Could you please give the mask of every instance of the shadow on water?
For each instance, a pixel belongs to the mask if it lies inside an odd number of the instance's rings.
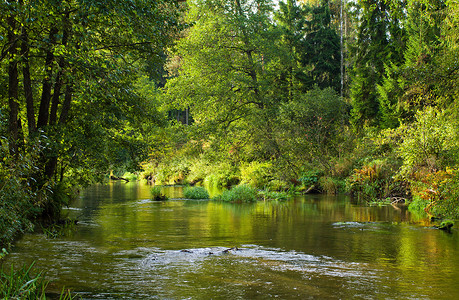
[[[364,206],[353,202],[347,197],[318,195],[296,198],[286,202],[265,202],[237,204],[208,201],[178,200],[159,202],[150,200],[150,186],[138,183],[114,183],[105,186],[99,185],[88,188],[68,210],[69,214],[80,219],[77,229],[71,236],[50,239],[42,235],[26,235],[17,244],[6,263],[22,264],[36,261],[36,266],[45,270],[51,282],[50,290],[58,291],[64,286],[71,288],[85,299],[263,299],[270,298],[293,299],[357,299],[393,298],[451,299],[459,296],[457,281],[459,277],[459,243],[457,229],[451,234],[423,226],[403,208]],[[166,187],[166,192],[177,198],[181,197],[181,187]]]

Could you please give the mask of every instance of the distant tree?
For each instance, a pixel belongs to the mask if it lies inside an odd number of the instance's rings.
[[[340,88],[340,58],[340,39],[336,29],[332,24],[332,17],[329,0],[321,0],[317,6],[306,6],[305,11],[307,18],[305,29],[305,37],[301,53],[301,60],[306,69],[306,73],[309,79],[308,81],[313,85],[317,85],[321,88],[330,87],[339,92]]]
[[[350,53],[352,62],[352,70],[350,70],[350,95],[352,106],[352,117],[354,125],[379,125],[381,118],[381,110],[376,86],[382,82],[385,69],[385,65],[389,65],[392,63],[398,64],[402,61],[405,44],[403,27],[401,23],[403,20],[403,2],[378,0],[358,0],[351,9],[353,20],[356,25],[357,34],[355,40],[350,46]]]

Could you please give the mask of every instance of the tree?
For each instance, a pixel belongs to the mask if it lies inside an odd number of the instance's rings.
[[[309,78],[310,83],[317,85],[321,88],[332,87],[335,91],[340,91],[340,42],[339,37],[336,31],[332,26],[332,17],[329,0],[322,0],[318,6],[307,6],[305,12],[308,17],[306,23],[305,34],[306,34],[301,52],[302,54],[302,62],[308,71],[306,73]]]
[[[352,68],[350,72],[351,79],[350,90],[351,102],[353,106],[352,113],[353,121],[355,125],[362,125],[366,123],[370,125],[380,125],[381,113],[377,90],[377,85],[382,82],[385,65],[390,65],[391,63],[400,64],[405,46],[403,24],[403,2],[379,0],[359,0],[352,9],[355,25],[356,23],[357,35],[355,41],[351,44]]]
[[[443,86],[439,89],[434,87],[440,77],[436,71],[444,68],[445,59],[438,59],[441,55],[443,46],[441,44],[441,25],[446,15],[444,1],[408,1],[406,5],[406,16],[404,24],[406,31],[406,47],[403,53],[403,60],[399,63],[386,64],[386,72],[383,81],[378,88],[383,122],[383,127],[397,127],[401,119],[413,119],[416,111],[430,105],[436,105],[442,90],[446,90]]]
[[[278,61],[272,67],[272,73],[274,78],[273,82],[276,88],[276,92],[287,94],[282,98],[292,101],[294,93],[303,90],[305,86],[310,87],[311,83],[305,73],[305,69],[301,61],[301,57],[303,48],[305,35],[304,28],[306,22],[304,9],[293,0],[289,0],[286,2],[279,2],[279,10],[274,13],[276,23],[275,28],[277,35],[275,36],[276,40],[276,44],[281,54],[277,56]]]
[[[268,150],[272,141],[269,122],[272,105],[278,100],[269,90],[270,86],[267,77],[267,69],[270,63],[272,52],[266,49],[271,45],[268,38],[269,32],[271,3],[265,0],[233,1],[216,1],[197,1],[191,4],[190,10],[187,15],[187,22],[194,24],[178,42],[170,61],[178,67],[177,76],[170,79],[166,85],[167,96],[174,108],[184,109],[189,107],[194,120],[194,127],[200,129],[208,141],[216,140],[213,145],[226,154],[233,143],[256,146],[250,152],[269,156],[275,147]]]
[[[144,64],[138,62],[149,60],[150,64],[161,63],[161,53],[177,29],[178,7],[175,1],[151,1],[147,0],[106,2],[87,0],[41,1],[2,1],[0,8],[2,22],[0,33],[6,37],[1,40],[1,55],[0,66],[8,71],[1,82],[9,93],[0,99],[3,107],[7,107],[9,112],[8,136],[12,155],[28,150],[23,145],[38,140],[41,148],[41,163],[35,176],[36,188],[40,188],[55,178],[58,169],[62,175],[70,165],[75,168],[86,165],[108,165],[111,139],[118,136],[110,133],[116,127],[121,132],[129,132],[125,128],[134,125],[139,115],[141,103],[145,101],[136,91],[134,83]]]

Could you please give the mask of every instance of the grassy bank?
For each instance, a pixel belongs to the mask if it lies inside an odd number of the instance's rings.
[[[302,157],[286,154],[267,159],[262,157],[234,156],[234,152],[216,151],[204,144],[197,149],[195,143],[190,142],[174,149],[174,152],[144,164],[144,172],[138,177],[151,179],[157,184],[199,184],[227,188],[240,185],[264,191],[264,196],[256,198],[280,198],[284,196],[272,194],[281,192],[298,193],[318,192],[332,194],[347,193],[369,203],[405,203],[412,206],[414,210],[422,212],[428,217],[459,219],[459,169],[456,157],[459,147],[449,137],[454,136],[448,128],[444,128],[445,121],[440,122],[435,120],[438,116],[429,110],[419,114],[409,127],[402,126],[397,129],[378,130],[367,128],[358,134],[346,133],[346,144],[339,144],[341,150],[338,155],[324,157],[317,153]],[[424,135],[424,139],[419,139],[419,132],[431,132],[436,134]]]
[[[16,270],[13,265],[9,270],[0,269],[0,299],[22,299],[24,300],[49,299],[45,291],[49,283],[45,278],[43,272],[38,272],[34,271],[34,266],[33,264],[29,266],[24,266]],[[72,293],[68,290],[63,289],[60,294],[58,299],[63,300],[78,299],[77,296],[70,294]]]

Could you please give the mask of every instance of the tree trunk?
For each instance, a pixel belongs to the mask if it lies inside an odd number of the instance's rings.
[[[62,109],[61,114],[59,120],[59,124],[64,124],[68,121],[67,120],[71,106],[72,96],[73,90],[72,85],[71,83],[67,83],[66,88],[63,105],[62,104]]]
[[[13,15],[8,18],[9,31],[7,35],[8,41],[10,45],[9,50],[9,59],[10,57],[8,68],[8,93],[9,115],[9,123],[8,130],[10,137],[10,150],[12,154],[17,155],[18,151],[19,127],[18,113],[19,109],[18,94],[18,82],[17,55],[17,37],[14,32],[16,29],[16,21]]]
[[[56,77],[56,81],[55,81],[53,94],[51,106],[51,111],[49,119],[49,124],[51,125],[55,124],[57,120],[57,116],[58,106],[60,102],[60,96],[61,90],[63,83],[63,78],[64,73],[63,71],[66,66],[65,59],[62,55],[59,59],[59,63],[60,69]],[[69,13],[66,13],[64,20],[64,25],[62,41],[62,45],[66,48],[69,36],[68,23]]]
[[[46,72],[44,80],[43,78],[42,90],[42,94],[40,102],[39,113],[37,123],[37,128],[41,128],[48,125],[49,117],[49,111],[51,98],[52,80],[52,64],[54,60],[54,56],[52,50],[52,45],[54,45],[56,40],[56,35],[58,31],[56,27],[52,27],[50,31],[49,36],[50,45],[48,47],[45,60],[45,72]]]
[[[26,106],[28,126],[29,135],[32,136],[36,132],[35,119],[34,102],[32,89],[32,85],[30,73],[29,56],[29,52],[28,35],[26,30],[23,26],[22,30],[21,51],[22,55],[23,75],[23,80],[24,90],[26,102]]]

